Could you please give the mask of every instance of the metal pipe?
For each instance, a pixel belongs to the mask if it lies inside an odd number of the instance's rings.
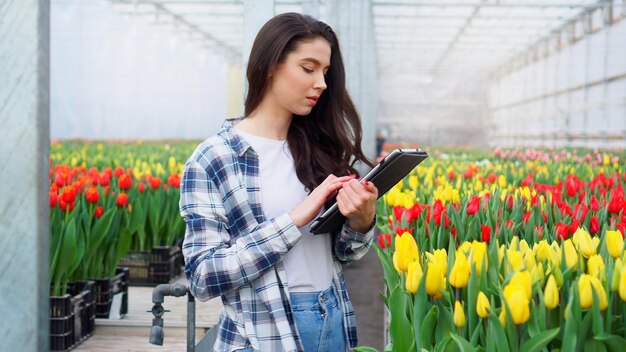
[[[187,292],[188,301],[187,302],[187,352],[195,352],[195,299],[193,295],[189,292]]]

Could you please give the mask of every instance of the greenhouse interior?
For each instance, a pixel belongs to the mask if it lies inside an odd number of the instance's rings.
[[[0,351],[359,351],[623,351],[626,344],[626,35],[626,0],[0,0],[0,155],[6,167],[0,175],[0,280]],[[313,299],[312,308],[301,309],[302,297]]]

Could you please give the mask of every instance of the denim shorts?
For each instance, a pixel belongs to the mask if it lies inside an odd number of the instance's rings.
[[[320,292],[298,292],[290,293],[291,304],[294,318],[305,352],[346,351],[346,341],[343,323],[343,314],[333,287]]]

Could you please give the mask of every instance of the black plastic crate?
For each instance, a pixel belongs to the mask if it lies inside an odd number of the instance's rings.
[[[54,296],[50,297],[49,313],[50,317],[50,351],[69,351],[74,345],[74,316],[72,298],[70,294],[66,294],[58,297]]]
[[[95,316],[98,318],[108,318],[110,310],[112,299],[112,291],[111,278],[103,279],[94,280],[95,284]]]
[[[128,289],[130,276],[130,269],[125,267],[118,267],[116,270],[116,275],[111,279],[112,285],[112,295],[122,293],[122,300],[120,308],[120,315],[123,316],[128,313]]]
[[[77,309],[75,306],[75,339],[77,342],[90,336],[95,329],[96,306],[95,289],[95,281],[80,281],[78,282],[72,282],[68,284],[68,293],[73,296],[73,300],[76,298],[83,300],[79,310],[80,314],[76,314]]]
[[[157,247],[153,247],[150,252],[144,251],[131,251],[120,261],[119,266],[127,267],[129,270],[129,284],[134,285],[147,285],[151,286],[170,282],[173,278],[181,273],[181,269],[180,263],[182,255],[179,246],[161,246]]]

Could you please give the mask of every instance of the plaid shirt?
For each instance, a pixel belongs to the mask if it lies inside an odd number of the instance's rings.
[[[247,142],[236,134],[232,126],[242,118],[226,120],[219,133],[200,144],[186,163],[181,182],[180,211],[187,225],[183,249],[186,264],[185,271],[192,292],[201,302],[220,295],[224,306],[220,314],[218,337],[213,351],[231,351],[251,346],[256,351],[303,351],[302,345],[291,312],[286,274],[281,258],[303,236],[287,213],[271,219],[265,219],[260,198],[260,184],[258,156]],[[340,263],[359,259],[369,250],[373,235],[371,230],[364,234],[356,232],[345,223],[340,233],[334,234],[333,284],[338,292],[344,316],[345,334],[351,347],[356,346],[357,341],[354,311],[347,293]]]

